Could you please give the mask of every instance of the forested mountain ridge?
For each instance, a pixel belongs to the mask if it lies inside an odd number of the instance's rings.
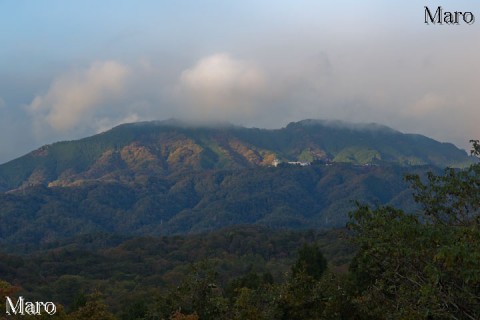
[[[227,169],[241,169],[272,165],[275,159],[284,162],[294,161],[311,162],[316,160],[360,164],[372,164],[393,163],[401,165],[423,165],[463,167],[473,160],[462,150],[449,143],[441,143],[421,135],[404,134],[384,126],[373,124],[363,125],[315,120],[306,120],[290,124],[284,128],[272,130],[240,127],[226,124],[207,126],[187,124],[174,120],[126,124],[121,125],[103,133],[79,140],[60,142],[44,146],[22,157],[0,165],[0,192],[33,185],[64,186],[79,185],[91,180],[122,183],[139,181],[153,175],[162,176],[197,171]]]
[[[82,234],[101,232],[132,235],[159,235],[197,233],[234,225],[262,225],[267,227],[295,229],[344,227],[348,219],[348,212],[355,207],[353,201],[358,200],[366,203],[397,205],[405,209],[412,208],[413,202],[410,191],[402,178],[409,168],[394,166],[359,166],[348,164],[336,164],[328,165],[317,163],[306,167],[296,166],[262,167],[238,170],[212,170],[203,172],[179,174],[171,177],[151,176],[140,182],[125,184],[117,182],[93,181],[74,186],[62,187],[33,186],[0,195],[0,220],[7,222],[0,224],[0,243],[5,246],[33,243],[45,243]],[[425,172],[428,168],[418,167],[416,172]]]

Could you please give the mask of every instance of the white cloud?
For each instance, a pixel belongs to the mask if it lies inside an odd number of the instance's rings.
[[[121,124],[137,122],[141,120],[141,118],[138,114],[134,113],[131,113],[124,117],[116,119],[113,119],[109,117],[105,117],[100,119],[95,120],[96,133],[99,133],[107,131],[112,128]]]
[[[188,109],[186,113],[199,120],[225,120],[250,118],[256,114],[259,108],[264,107],[261,103],[266,95],[267,81],[264,72],[259,68],[248,62],[235,59],[225,53],[219,53],[201,59],[192,67],[182,72],[179,83],[176,89],[176,96],[183,108]]]
[[[46,94],[37,96],[28,107],[36,122],[36,125],[42,127],[47,126],[57,131],[67,131],[71,130],[84,121],[89,121],[94,113],[95,109],[100,109],[110,102],[122,95],[129,72],[129,68],[115,61],[95,62],[87,70],[74,70],[57,78],[53,83]]]

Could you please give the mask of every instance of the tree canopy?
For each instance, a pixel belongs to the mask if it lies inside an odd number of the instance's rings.
[[[480,313],[480,164],[477,163],[462,171],[447,168],[443,175],[436,175],[430,172],[424,177],[417,175],[406,176],[413,186],[415,200],[421,205],[422,211],[418,214],[413,215],[391,207],[380,207],[373,209],[368,206],[359,205],[352,215],[351,229],[354,233],[354,240],[359,250],[351,264],[351,274],[356,290],[355,296],[360,310],[373,318],[382,319],[387,315],[392,319],[480,319]],[[478,157],[480,153],[479,141],[472,141],[473,145],[472,154]]]

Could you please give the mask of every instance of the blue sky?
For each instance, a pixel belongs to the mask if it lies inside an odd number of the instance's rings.
[[[0,0],[0,163],[10,160],[46,143],[82,137],[100,132],[123,122],[169,118],[174,117],[190,120],[222,120],[242,125],[273,128],[306,118],[337,119],[354,122],[377,122],[391,126],[401,131],[419,133],[466,148],[470,138],[480,138],[480,93],[478,88],[480,69],[480,20],[471,26],[428,26],[423,23],[425,5],[435,9],[440,5],[446,10],[472,11],[480,19],[480,1],[418,1],[306,1],[157,1]]]

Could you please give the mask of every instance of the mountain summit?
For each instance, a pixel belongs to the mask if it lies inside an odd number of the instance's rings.
[[[471,161],[466,152],[449,143],[441,143],[421,135],[403,133],[378,124],[352,124],[339,121],[305,120],[288,124],[285,128],[271,130],[240,127],[225,123],[209,124],[191,124],[175,120],[123,124],[103,133],[79,140],[60,142],[45,146],[0,166],[0,191],[6,191],[22,187],[36,185],[59,186],[78,185],[92,180],[115,181],[133,181],[154,175],[167,176],[184,172],[218,169],[240,169],[272,165],[279,162],[297,162],[310,163],[315,161],[352,163],[361,165],[372,164],[380,165],[390,163],[406,166],[425,165],[462,167]]]

